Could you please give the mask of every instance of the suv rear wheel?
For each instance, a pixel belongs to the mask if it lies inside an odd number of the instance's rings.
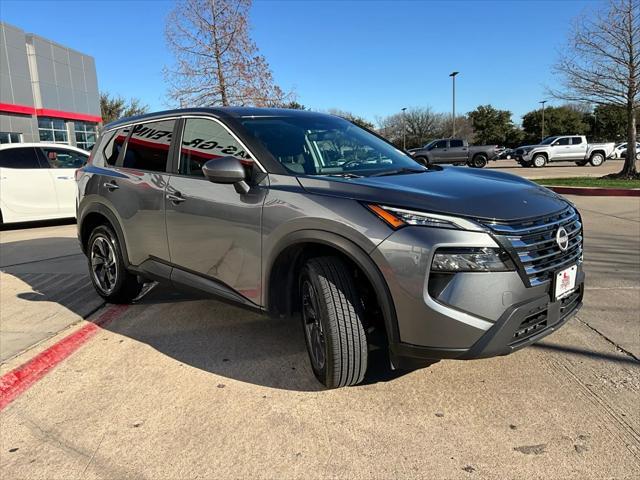
[[[87,245],[87,255],[91,280],[98,294],[111,303],[129,303],[138,296],[142,288],[143,284],[139,282],[136,276],[126,271],[121,250],[117,237],[111,228],[105,225],[99,225],[92,232]]]
[[[300,277],[301,315],[307,348],[313,371],[319,381],[329,388],[333,388],[357,384],[363,380],[367,368],[368,354],[367,338],[362,324],[363,308],[351,274],[345,263],[337,257],[318,257],[308,261],[304,267]]]

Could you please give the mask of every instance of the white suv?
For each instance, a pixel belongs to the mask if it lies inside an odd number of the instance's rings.
[[[43,143],[0,144],[0,223],[7,223],[75,217],[76,194],[75,171],[87,162],[89,153],[81,149],[66,145]]]

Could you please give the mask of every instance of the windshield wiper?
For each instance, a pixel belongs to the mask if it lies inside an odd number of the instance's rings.
[[[390,170],[370,175],[370,177],[379,177],[383,176],[400,174],[413,173],[420,173],[427,172],[429,169],[421,169],[404,167],[398,169]]]

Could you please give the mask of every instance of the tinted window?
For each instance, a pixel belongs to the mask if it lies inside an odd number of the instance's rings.
[[[179,173],[184,175],[203,176],[202,167],[208,160],[229,156],[233,156],[245,163],[251,163],[249,155],[228,131],[221,125],[214,121],[206,119],[186,119],[182,140],[180,158]]]
[[[569,145],[570,143],[570,138],[568,137],[563,137],[565,138],[560,138],[556,143],[556,145]]]
[[[107,165],[114,166],[123,147],[129,131],[129,127],[125,128],[122,128],[108,134],[111,135],[103,150],[104,162]]]
[[[572,143],[573,145],[577,145],[582,144],[582,137],[572,137]]]
[[[134,126],[126,147],[123,163],[123,167],[142,170],[162,172],[166,171],[167,162],[173,129],[175,124],[175,120],[167,120],[163,121],[140,124]]]
[[[453,148],[457,148],[462,147],[464,146],[464,142],[461,140],[450,140],[450,147]]]
[[[437,142],[436,142],[433,148],[436,149],[447,148],[447,141],[445,140],[441,140]]]
[[[26,148],[13,148],[4,150],[0,150],[0,167],[6,168],[29,169],[35,169],[40,167],[36,150],[31,147]]]
[[[42,147],[45,157],[46,157],[51,168],[81,168],[87,161],[88,157],[89,156],[76,151],[57,148]]]

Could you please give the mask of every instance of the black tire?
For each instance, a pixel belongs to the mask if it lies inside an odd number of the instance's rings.
[[[368,343],[362,323],[363,307],[352,276],[345,263],[337,257],[318,257],[310,260],[306,263],[300,276],[299,289],[302,325],[312,368],[317,379],[328,388],[334,388],[359,384],[363,379],[367,370],[368,358]]]
[[[604,163],[605,159],[603,154],[599,153],[595,153],[591,155],[589,162],[592,166],[597,167],[601,166]]]
[[[483,154],[478,154],[473,157],[471,164],[472,167],[477,168],[482,168],[486,166],[488,162],[487,156]]]
[[[98,294],[104,298],[107,302],[119,304],[129,303],[138,296],[141,291],[143,284],[138,281],[137,277],[126,270],[121,249],[117,237],[111,228],[106,225],[98,225],[91,233],[86,249],[90,276],[92,282]]]
[[[538,154],[533,157],[531,164],[536,168],[541,168],[545,166],[547,162],[547,160],[546,156],[541,154]]]

